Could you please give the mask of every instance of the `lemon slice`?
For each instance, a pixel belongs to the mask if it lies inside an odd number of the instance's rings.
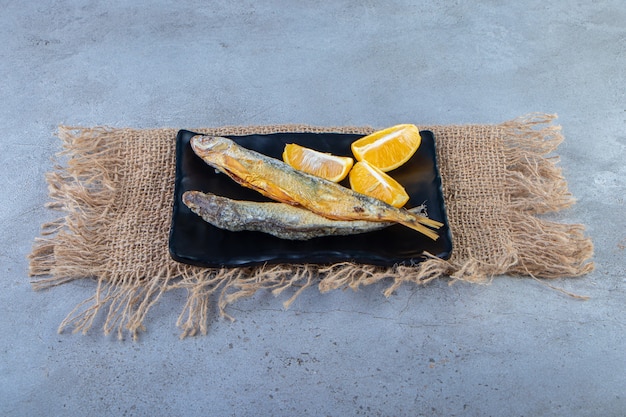
[[[355,158],[359,161],[365,161],[385,172],[395,169],[407,162],[417,150],[421,143],[421,137],[418,129],[415,125],[409,124],[402,124],[378,131],[357,140],[350,145]]]
[[[355,191],[369,196],[377,198],[395,207],[403,207],[409,199],[409,197],[404,188],[395,180],[387,174],[365,161],[355,163],[349,175],[349,180],[351,188]]]
[[[314,175],[324,178],[333,182],[338,182],[344,179],[348,174],[352,167],[354,162],[352,158],[348,157],[338,156],[321,152],[292,143],[285,146],[283,154],[283,161],[296,169]]]

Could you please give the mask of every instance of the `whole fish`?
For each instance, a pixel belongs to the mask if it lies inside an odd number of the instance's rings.
[[[181,198],[185,205],[207,222],[219,228],[235,232],[244,230],[264,232],[283,239],[298,240],[306,240],[317,237],[358,234],[379,230],[394,224],[390,222],[375,222],[355,220],[331,220],[305,209],[283,203],[271,202],[258,202],[235,200],[224,197],[198,191],[186,191]],[[409,210],[418,213],[425,209],[425,204]]]
[[[378,222],[391,222],[398,223],[420,232],[434,240],[438,239],[438,234],[423,225],[435,228],[442,227],[441,223],[403,209],[398,209],[375,198],[364,195],[332,182],[297,170],[282,161],[242,147],[230,139],[217,136],[195,135],[190,141],[193,151],[208,164],[231,178],[242,186],[253,189],[276,201],[304,208],[329,219],[340,220],[362,220]]]

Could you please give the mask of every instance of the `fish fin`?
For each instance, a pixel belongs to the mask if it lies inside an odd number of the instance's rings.
[[[259,192],[268,197],[276,201],[294,206],[298,206],[299,205],[294,199],[291,195],[281,188],[270,183],[265,183],[264,187],[260,187],[256,188]]]

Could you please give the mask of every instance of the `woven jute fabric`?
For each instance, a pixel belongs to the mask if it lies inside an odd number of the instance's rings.
[[[434,132],[445,201],[454,247],[451,259],[445,260],[433,257],[417,265],[384,267],[346,263],[326,265],[286,264],[239,268],[203,268],[177,263],[169,256],[168,239],[172,211],[175,168],[175,140],[178,129],[165,128],[153,129],[61,127],[58,133],[65,149],[56,157],[59,163],[47,176],[51,201],[48,206],[63,213],[59,219],[44,225],[30,255],[30,273],[34,289],[42,289],[79,279],[95,279],[94,295],[78,305],[60,325],[60,330],[67,327],[86,332],[99,314],[104,314],[104,333],[116,332],[122,338],[126,332],[134,337],[144,326],[148,312],[164,293],[173,289],[187,289],[187,298],[177,321],[183,336],[206,332],[212,314],[227,316],[225,308],[237,300],[263,289],[278,294],[289,289],[284,305],[288,306],[304,289],[315,285],[323,292],[341,288],[357,288],[382,281],[388,282],[384,295],[388,296],[403,283],[423,284],[439,278],[485,283],[495,276],[506,274],[542,278],[575,277],[592,271],[593,246],[582,225],[560,223],[543,218],[542,214],[558,211],[574,203],[553,152],[563,139],[554,115],[532,114],[502,124],[486,125],[417,126]],[[275,125],[192,129],[206,134],[219,135],[267,134],[278,132],[329,132],[367,134],[375,130],[370,127],[322,127],[303,125]]]

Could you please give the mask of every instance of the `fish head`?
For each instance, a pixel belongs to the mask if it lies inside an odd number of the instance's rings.
[[[201,157],[209,155],[213,153],[221,153],[227,150],[231,147],[232,143],[230,139],[218,136],[195,135],[197,136],[192,137],[190,141],[191,146],[194,152]]]
[[[182,198],[183,203],[188,207],[193,210],[198,208],[199,205],[198,200],[199,192],[197,191],[187,191],[183,193]]]
[[[246,182],[245,178],[249,178],[252,175],[247,167],[242,164],[238,159],[239,153],[237,152],[238,146],[235,142],[228,138],[217,136],[197,135],[191,138],[190,143],[195,154],[200,157],[203,161],[217,170],[228,175],[237,182],[243,184]]]

